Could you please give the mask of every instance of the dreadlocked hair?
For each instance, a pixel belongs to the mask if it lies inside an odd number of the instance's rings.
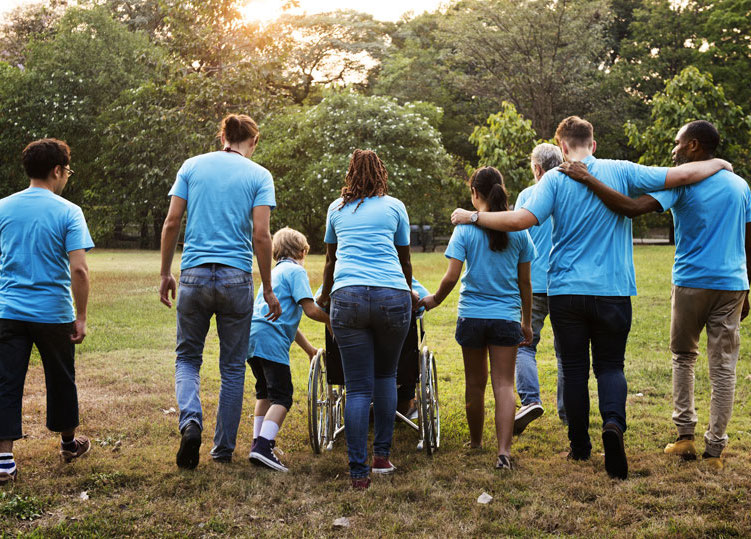
[[[365,198],[387,194],[387,182],[388,174],[380,158],[373,151],[356,149],[353,153],[345,179],[345,185],[341,191],[342,202],[339,208],[340,211],[346,204],[359,199],[359,202],[354,211],[356,211],[363,202]]]
[[[489,212],[508,211],[508,196],[501,173],[494,167],[486,166],[476,170],[471,177],[469,181],[470,187],[474,188],[477,193],[489,203]],[[492,230],[485,228],[485,231],[488,236],[490,249],[493,251],[503,251],[508,245],[508,236],[507,232]]]

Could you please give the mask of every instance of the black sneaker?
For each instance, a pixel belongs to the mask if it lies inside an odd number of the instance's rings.
[[[269,440],[259,436],[254,447],[253,447],[249,456],[250,463],[263,466],[277,471],[288,472],[288,468],[283,465],[276,456],[273,450],[275,445],[273,440]]]
[[[571,448],[566,456],[567,460],[582,461],[588,461],[590,458],[590,454],[581,454],[574,452]]]
[[[510,457],[506,455],[498,455],[496,464],[494,469],[501,470],[509,470],[507,471],[513,470],[513,466]]]
[[[201,430],[195,422],[190,422],[182,432],[182,437],[180,447],[177,453],[176,462],[178,467],[186,469],[195,469],[199,461],[199,450],[201,443]]]
[[[611,478],[626,480],[628,476],[628,466],[623,439],[623,434],[619,427],[613,423],[607,423],[603,428],[602,433],[602,437],[605,454],[605,467],[608,474]]]
[[[521,434],[531,422],[543,415],[544,409],[540,403],[532,403],[527,405],[523,405],[515,415],[513,434],[517,436]]]

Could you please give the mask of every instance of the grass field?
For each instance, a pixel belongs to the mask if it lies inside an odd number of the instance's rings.
[[[440,308],[426,315],[430,346],[437,356],[442,417],[442,448],[432,459],[415,451],[416,435],[403,426],[396,429],[392,461],[400,468],[392,478],[376,478],[369,492],[353,492],[348,488],[346,450],[343,439],[328,453],[314,457],[307,440],[306,407],[307,361],[299,349],[292,349],[295,403],[277,442],[292,473],[276,474],[250,466],[246,458],[252,437],[253,378],[248,369],[243,419],[233,464],[214,464],[209,457],[218,392],[218,341],[212,328],[205,350],[202,391],[206,428],[198,470],[180,472],[173,463],[179,439],[173,387],[175,312],[160,305],[157,295],[159,256],[156,252],[93,251],[89,257],[92,281],[88,338],[78,349],[77,368],[82,424],[80,431],[95,440],[91,455],[80,462],[63,466],[58,462],[56,438],[45,430],[45,390],[41,365],[34,359],[28,376],[24,404],[24,428],[28,436],[14,447],[21,474],[16,486],[0,491],[0,534],[52,536],[290,536],[342,534],[356,536],[420,535],[424,536],[501,535],[674,536],[751,536],[751,381],[749,324],[744,324],[734,416],[730,424],[725,472],[712,473],[697,463],[679,462],[662,455],[662,447],[675,436],[671,418],[671,364],[668,348],[671,247],[643,246],[635,249],[639,296],[634,299],[634,321],[627,351],[629,429],[625,436],[632,477],[623,483],[609,480],[604,470],[594,380],[591,380],[593,457],[589,463],[567,462],[567,436],[555,413],[556,370],[549,325],[544,330],[538,358],[546,414],[515,441],[512,450],[519,468],[508,475],[494,471],[495,443],[492,426],[492,394],[488,388],[485,450],[468,454],[461,445],[468,439],[463,400],[463,371],[459,347],[453,339],[458,288]],[[437,287],[446,265],[441,254],[414,254],[414,274],[432,291]],[[700,420],[699,441],[708,418],[709,384],[704,353],[697,368],[697,404]],[[311,256],[306,264],[314,290],[321,281],[323,257]],[[322,346],[322,327],[305,319],[302,328],[315,345]],[[352,526],[341,531],[333,528],[334,519],[348,517]],[[482,491],[495,497],[487,506],[476,503]]]

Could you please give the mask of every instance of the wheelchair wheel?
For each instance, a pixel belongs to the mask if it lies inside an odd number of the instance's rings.
[[[309,372],[308,395],[308,422],[310,443],[314,453],[319,454],[325,443],[329,428],[331,402],[329,398],[329,388],[326,381],[325,364],[325,356],[323,351],[319,351],[311,362]]]
[[[421,410],[420,419],[423,437],[423,446],[427,454],[431,455],[438,449],[440,438],[440,421],[437,392],[437,377],[435,369],[435,362],[434,357],[427,348],[424,348],[420,356],[420,406]]]

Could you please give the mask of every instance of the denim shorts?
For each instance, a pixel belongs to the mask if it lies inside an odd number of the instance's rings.
[[[490,319],[468,318],[458,317],[455,336],[458,344],[463,347],[479,349],[488,346],[503,346],[510,347],[519,345],[524,339],[519,322],[500,319]]]
[[[256,379],[256,383],[255,387],[257,400],[268,399],[273,404],[281,405],[288,410],[291,408],[293,401],[293,387],[290,366],[258,357],[252,357],[247,360]]]

